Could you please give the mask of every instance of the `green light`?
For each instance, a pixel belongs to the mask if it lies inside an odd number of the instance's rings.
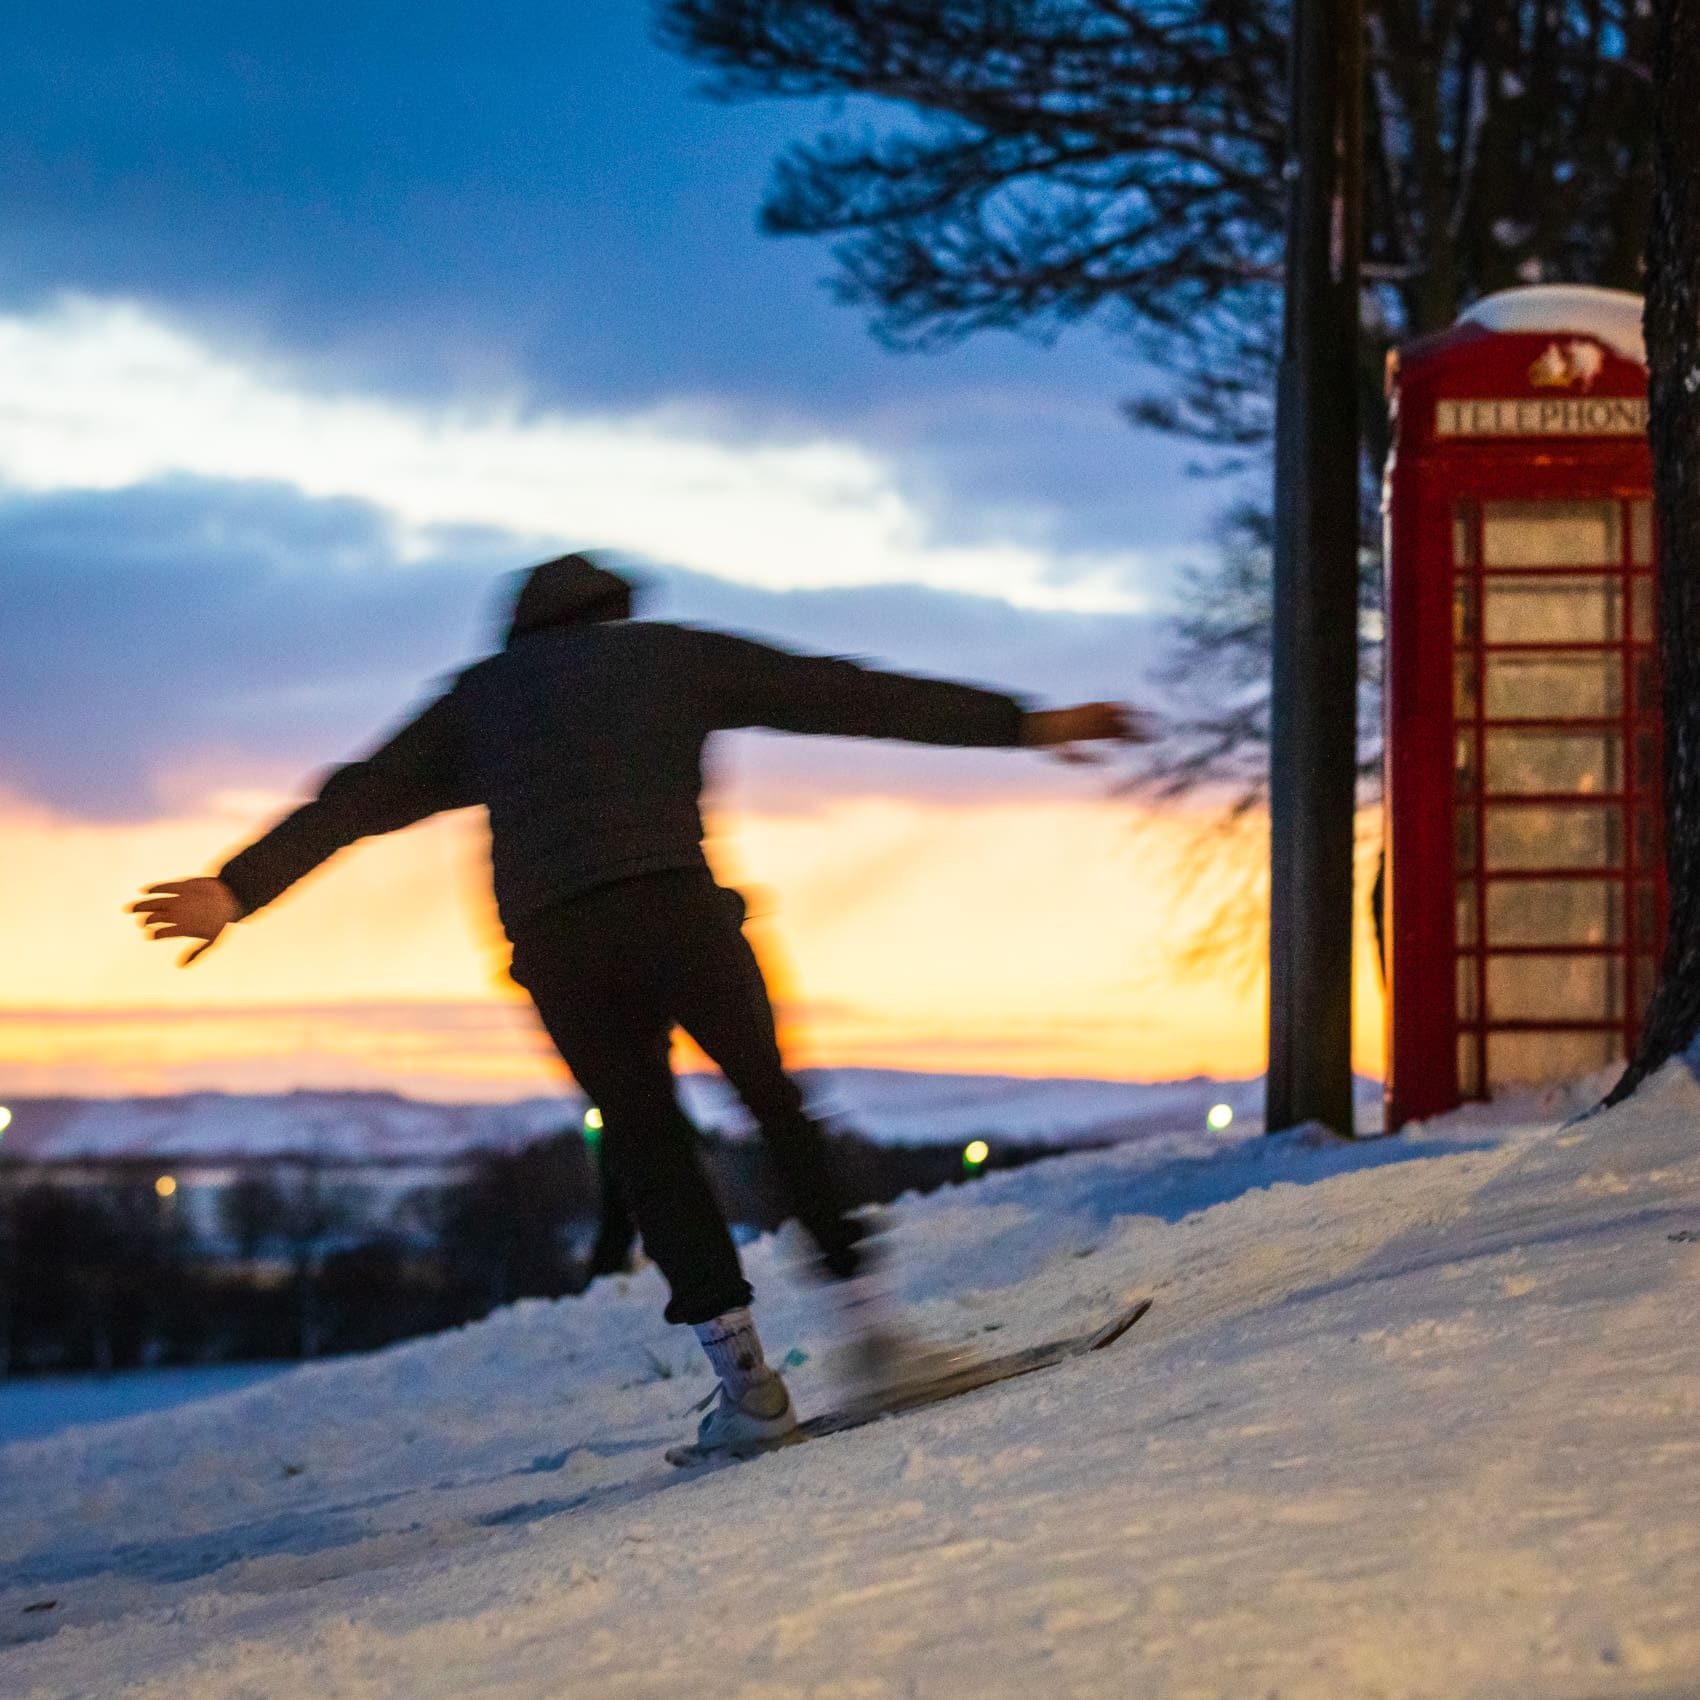
[[[970,1168],[977,1168],[986,1162],[990,1154],[989,1145],[983,1140],[977,1139],[972,1141],[963,1149],[963,1163]]]
[[[603,1125],[602,1112],[594,1105],[586,1111],[583,1122],[584,1137],[587,1144],[594,1146],[599,1143]]]
[[[1206,1118],[1208,1129],[1219,1132],[1226,1130],[1233,1122],[1233,1112],[1230,1106],[1223,1103],[1215,1104],[1208,1112]]]

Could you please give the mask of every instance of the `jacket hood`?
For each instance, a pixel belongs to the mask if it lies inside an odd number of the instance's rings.
[[[586,553],[570,553],[544,562],[527,572],[515,598],[504,641],[505,645],[534,631],[583,623],[627,618],[631,613],[634,590],[633,582],[601,566]]]

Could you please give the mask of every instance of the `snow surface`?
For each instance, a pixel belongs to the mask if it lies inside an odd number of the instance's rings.
[[[42,1438],[79,1425],[175,1407],[266,1380],[292,1367],[286,1363],[265,1362],[128,1370],[105,1374],[100,1373],[0,1378],[0,1447],[21,1439]]]
[[[903,1204],[890,1235],[895,1279],[916,1320],[938,1338],[1007,1348],[1074,1330],[1144,1292],[1156,1308],[1114,1349],[925,1411],[705,1475],[671,1472],[658,1459],[710,1382],[689,1332],[665,1327],[653,1272],[375,1355],[308,1366],[223,1398],[0,1450],[0,1688],[9,1698],[123,1695],[156,1700],[601,1696],[772,1700],[1112,1696],[1343,1700],[1528,1696],[1564,1700],[1700,1694],[1700,1085],[1675,1064],[1620,1110],[1565,1127],[1561,1101],[1473,1110],[1358,1146],[1315,1137],[1149,1142],[1072,1155]],[[805,1356],[790,1378],[805,1410],[829,1399],[827,1302],[784,1272],[795,1246],[782,1235],[749,1251],[770,1356]]]

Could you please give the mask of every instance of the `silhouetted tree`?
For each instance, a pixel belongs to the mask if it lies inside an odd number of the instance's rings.
[[[13,1165],[0,1157],[0,1378],[9,1373],[14,1361],[19,1269],[15,1215],[15,1188],[12,1181]]]
[[[155,1194],[150,1177],[95,1187],[39,1183],[23,1188],[10,1199],[11,1274],[9,1299],[13,1348],[18,1365],[30,1367],[115,1369],[181,1354],[190,1323],[187,1267],[188,1231],[179,1211]]]
[[[439,1223],[441,1250],[452,1279],[469,1280],[479,1297],[479,1312],[524,1297],[560,1297],[582,1286],[568,1240],[569,1225],[594,1219],[596,1194],[590,1165],[580,1136],[574,1132],[535,1142],[519,1151],[482,1153],[469,1180],[443,1195]]]
[[[221,1228],[243,1260],[254,1259],[268,1242],[283,1239],[289,1204],[277,1180],[267,1174],[242,1174],[222,1191],[217,1204]]]
[[[1044,336],[1092,319],[1165,374],[1164,387],[1127,403],[1129,415],[1209,446],[1216,468],[1239,468],[1264,456],[1272,426],[1283,229],[1287,6],[1284,0],[665,0],[657,12],[661,40],[713,71],[708,91],[722,98],[857,96],[851,119],[780,156],[760,217],[769,233],[829,238],[839,299],[868,310],[876,333],[894,347],[926,347],[995,327]],[[1366,672],[1378,675],[1373,486],[1387,447],[1381,373],[1391,343],[1447,326],[1466,303],[1498,288],[1550,278],[1635,288],[1650,188],[1647,106],[1651,8],[1643,1],[1367,0],[1365,275],[1361,377],[1365,400]],[[1255,511],[1228,522],[1222,560],[1183,583],[1181,734],[1151,768],[1149,786],[1170,794],[1220,784],[1243,806],[1263,800],[1270,589],[1265,521]],[[1365,771],[1373,778],[1378,713],[1365,703]]]
[[[277,1210],[272,1231],[290,1266],[296,1355],[311,1359],[326,1349],[328,1329],[322,1310],[320,1279],[324,1259],[335,1248],[338,1237],[346,1234],[367,1215],[358,1187],[329,1184],[323,1162],[314,1156],[290,1159],[273,1186]],[[250,1203],[260,1203],[260,1195],[250,1195]]]
[[[1700,9],[1672,0],[1654,8],[1652,119],[1655,187],[1647,238],[1645,323],[1659,556],[1659,633],[1665,740],[1664,805],[1667,877],[1670,895],[1669,935],[1660,977],[1632,1062],[1607,1102],[1616,1102],[1700,1033]]]

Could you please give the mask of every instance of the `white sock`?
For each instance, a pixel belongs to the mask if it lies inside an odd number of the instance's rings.
[[[745,1307],[729,1311],[708,1322],[694,1325],[694,1330],[715,1372],[731,1397],[735,1400],[767,1373],[762,1347],[749,1309]]]

